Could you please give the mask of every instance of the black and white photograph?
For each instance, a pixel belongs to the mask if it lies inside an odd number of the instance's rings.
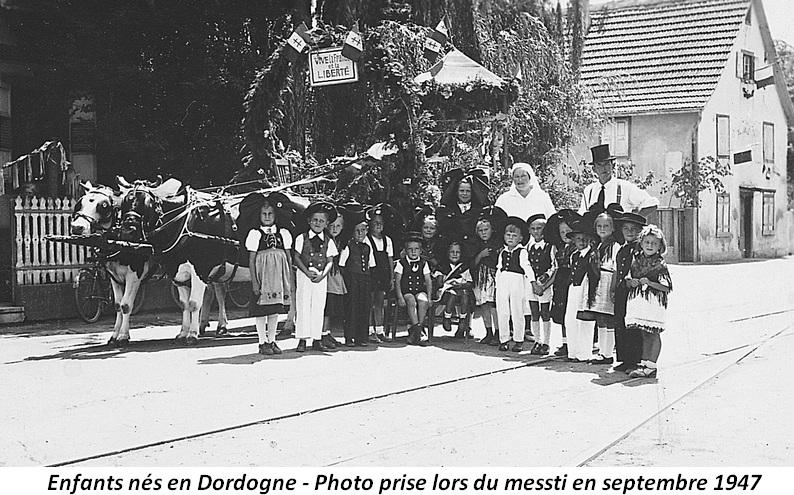
[[[658,475],[734,466],[734,471],[709,471],[707,489],[775,493],[762,469],[794,466],[794,214],[794,0],[0,0],[0,478],[21,472],[25,482],[7,493],[103,493],[114,485],[80,484],[73,473],[128,474],[130,469],[203,468],[199,493],[266,493],[261,468],[322,469],[324,474],[392,475],[388,491],[570,491],[573,487],[530,479],[543,467],[579,476],[595,473]],[[311,474],[296,490],[377,492],[378,486],[330,484]],[[669,492],[627,479],[596,493]],[[488,486],[486,472],[498,476],[511,467],[527,481]],[[251,486],[222,479],[220,468],[250,469]],[[421,489],[409,468],[434,468]],[[778,470],[791,484],[794,471]],[[465,467],[471,478],[453,479]]]

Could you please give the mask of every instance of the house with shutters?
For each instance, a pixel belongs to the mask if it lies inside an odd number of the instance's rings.
[[[625,0],[597,6],[588,15],[589,27],[583,49],[580,78],[602,102],[610,118],[600,133],[570,151],[568,166],[581,167],[590,160],[588,147],[607,142],[618,161],[631,162],[638,177],[645,177],[650,171],[658,181],[648,190],[661,199],[658,221],[668,237],[670,259],[676,261],[707,261],[780,256],[793,252],[792,212],[788,210],[786,162],[788,128],[794,121],[794,110],[785,85],[761,0]],[[663,182],[669,182],[674,172],[705,157],[713,157],[731,166],[732,174],[724,179],[725,193],[703,192],[700,208],[682,208],[678,197],[661,193]]]

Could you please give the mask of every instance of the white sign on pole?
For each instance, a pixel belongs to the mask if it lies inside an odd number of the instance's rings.
[[[357,63],[341,55],[342,47],[335,47],[310,51],[309,58],[310,82],[311,86],[320,86],[356,82],[358,79]]]

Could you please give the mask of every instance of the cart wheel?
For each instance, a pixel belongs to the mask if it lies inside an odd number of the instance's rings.
[[[170,292],[173,300],[176,306],[180,311],[184,309],[180,299],[179,292],[177,286],[172,283],[170,288]]]
[[[145,288],[145,284],[141,284],[138,289],[131,313],[133,315],[139,313],[142,308],[144,304],[146,292]]]
[[[99,275],[97,270],[84,268],[80,270],[74,283],[74,294],[77,312],[83,320],[88,323],[93,323],[99,320],[103,309],[109,302],[107,299],[107,287],[105,283]]]
[[[227,295],[230,302],[238,308],[248,308],[252,294],[251,284],[248,282],[232,282],[227,285]]]

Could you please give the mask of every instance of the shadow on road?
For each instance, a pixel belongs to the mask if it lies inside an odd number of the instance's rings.
[[[137,341],[130,341],[126,347],[114,347],[106,345],[106,336],[91,336],[89,342],[51,354],[27,357],[19,361],[8,362],[3,364],[15,364],[25,362],[63,359],[82,360],[108,359],[121,357],[129,353],[150,353],[182,350],[190,348],[205,348],[230,346],[256,342],[256,336],[240,336],[221,338],[204,337],[199,339],[197,344],[189,346],[177,343],[172,339],[160,339]]]

